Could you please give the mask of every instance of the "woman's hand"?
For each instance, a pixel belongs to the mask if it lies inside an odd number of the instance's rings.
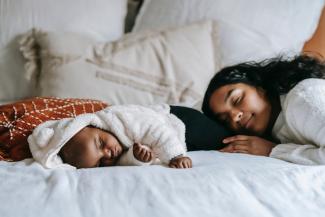
[[[191,168],[192,166],[192,162],[191,158],[182,156],[174,158],[170,161],[169,166],[169,167],[174,168]]]
[[[275,144],[269,141],[259,137],[253,136],[240,135],[236,135],[236,136],[229,137],[223,140],[224,143],[228,145],[222,149],[218,150],[222,152],[239,153],[243,153],[255,155],[267,156],[271,153],[272,149],[275,145]]]

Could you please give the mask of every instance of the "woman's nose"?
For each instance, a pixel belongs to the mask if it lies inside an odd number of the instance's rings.
[[[235,122],[236,123],[240,121],[243,115],[243,112],[242,112],[238,110],[233,110],[231,113],[231,117],[234,123]]]

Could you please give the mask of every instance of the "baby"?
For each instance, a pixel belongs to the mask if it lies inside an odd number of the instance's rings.
[[[113,134],[103,130],[89,126],[84,128],[80,131],[67,142],[60,151],[59,155],[65,163],[75,166],[77,168],[82,168],[101,167],[119,165],[142,165],[154,163],[154,154],[151,148],[142,144],[136,143],[126,151],[123,150],[123,147],[117,138]],[[191,162],[190,158],[181,155],[171,159],[168,166],[175,168],[191,168]]]
[[[137,105],[120,105],[118,106],[111,106],[92,114],[84,114],[76,117],[53,121],[48,121],[38,126],[28,138],[30,149],[34,159],[47,168],[52,168],[70,165],[77,168],[89,168],[102,166],[125,165],[144,165],[153,164],[159,162],[166,164],[173,168],[189,168],[193,166],[190,158],[186,156],[185,131],[184,123],[171,113],[169,105],[159,105],[146,107]]]

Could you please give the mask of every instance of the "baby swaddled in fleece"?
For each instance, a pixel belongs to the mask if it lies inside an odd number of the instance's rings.
[[[176,168],[190,168],[192,165],[191,159],[186,156],[185,131],[184,123],[174,115],[170,113],[170,106],[163,104],[154,106],[126,105],[111,106],[92,114],[83,114],[73,118],[67,118],[60,120],[48,121],[38,126],[28,138],[30,149],[34,159],[47,168],[53,168],[65,166],[72,166],[78,168],[86,168],[102,166],[123,165],[146,165],[160,162]]]

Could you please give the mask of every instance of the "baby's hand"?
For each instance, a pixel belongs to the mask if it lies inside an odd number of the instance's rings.
[[[188,157],[181,156],[179,157],[174,158],[170,161],[169,166],[169,167],[174,168],[192,168],[192,160]]]
[[[144,145],[138,144],[140,143],[135,143],[133,149],[133,154],[136,159],[143,162],[150,162],[153,158],[153,154],[152,150],[148,147]]]

